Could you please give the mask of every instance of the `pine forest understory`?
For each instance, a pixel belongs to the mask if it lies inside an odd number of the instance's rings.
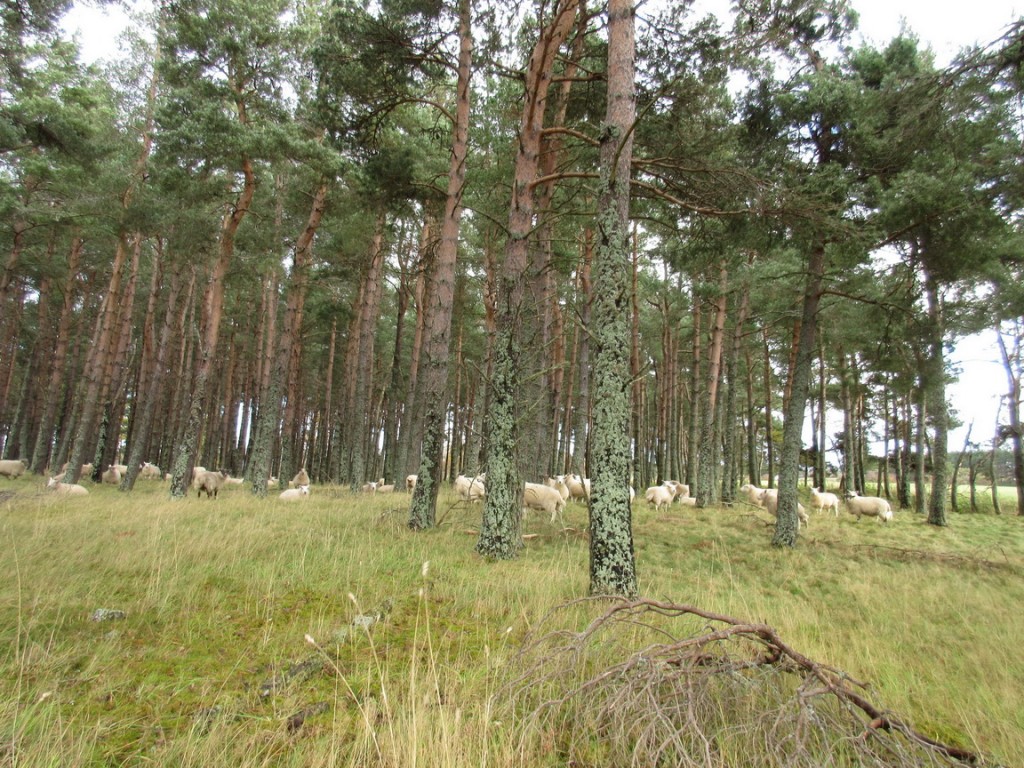
[[[524,483],[569,473],[591,478],[593,591],[632,594],[629,493],[673,479],[688,483],[699,507],[733,502],[743,484],[779,488],[775,545],[796,543],[798,486],[885,496],[941,527],[957,507],[956,484],[1014,485],[1024,515],[1020,387],[1024,366],[1024,174],[1021,124],[1024,84],[1024,19],[944,67],[909,33],[876,48],[852,44],[857,5],[839,1],[739,2],[734,18],[699,18],[684,4],[390,0],[372,4],[341,0],[174,0],[138,17],[122,60],[88,66],[58,32],[66,0],[41,0],[4,13],[0,103],[0,456],[69,482],[123,464],[122,490],[131,492],[144,461],[167,473],[171,497],[188,494],[194,466],[225,471],[261,494],[304,469],[314,484],[419,483],[411,499],[410,527],[432,527],[439,484],[486,472],[488,492],[478,553],[499,558],[516,556]],[[946,445],[958,411],[947,395],[952,344],[982,330],[998,332],[1007,394],[998,424],[975,424],[965,445]]]

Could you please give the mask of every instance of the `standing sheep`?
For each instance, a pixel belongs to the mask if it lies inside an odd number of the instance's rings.
[[[0,475],[15,479],[25,472],[26,468],[26,464],[20,460],[0,460]]]
[[[302,485],[295,488],[289,489],[282,491],[279,495],[279,499],[283,501],[299,501],[308,499],[310,492],[309,485]]]
[[[778,489],[773,488],[762,491],[760,496],[762,505],[773,517],[777,517],[778,499]],[[802,525],[809,525],[809,518],[804,507],[798,501],[798,528],[802,522]]]
[[[827,509],[832,510],[835,516],[839,517],[839,500],[836,494],[828,492],[820,492],[812,486],[811,491],[811,507],[821,512]]]
[[[648,488],[645,493],[645,498],[648,504],[654,505],[656,511],[660,511],[663,506],[670,506],[675,496],[675,492],[673,488],[666,485],[654,486]]]
[[[858,522],[862,516],[876,517],[879,521],[887,523],[892,519],[893,515],[889,502],[885,499],[879,497],[861,496],[852,490],[847,493],[847,506],[850,513],[856,516]]]
[[[406,491],[410,493],[414,492],[418,479],[418,474],[411,474],[406,477]]]
[[[195,483],[197,490],[197,498],[201,498],[202,492],[205,491],[208,499],[212,497],[216,498],[219,490],[225,483],[228,476],[227,472],[223,470],[215,471],[204,470],[204,472],[196,478]]]
[[[152,479],[159,480],[161,477],[161,472],[159,467],[149,462],[143,462],[140,467],[139,477],[146,479]]]
[[[546,485],[526,482],[524,492],[524,504],[526,508],[547,512],[551,515],[550,522],[554,524],[556,517],[560,517],[565,507],[565,501],[557,490]]]
[[[111,465],[101,476],[101,482],[107,484],[120,485],[122,475],[117,465]]]
[[[486,497],[485,480],[485,474],[480,474],[472,478],[460,474],[455,480],[454,487],[461,500],[471,502],[481,501]]]
[[[762,495],[765,490],[748,483],[739,488],[739,493],[746,497],[749,502],[750,503],[756,506],[762,506]]]

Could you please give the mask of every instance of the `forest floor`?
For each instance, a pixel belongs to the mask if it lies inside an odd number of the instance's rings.
[[[397,766],[627,765],[638,758],[635,722],[612,728],[568,690],[591,677],[638,680],[650,633],[627,634],[549,661],[571,667],[575,683],[558,678],[527,652],[550,638],[574,638],[615,603],[588,599],[587,508],[570,503],[563,528],[539,513],[526,513],[522,555],[509,563],[485,561],[474,553],[480,512],[442,491],[437,529],[418,533],[407,530],[408,494],[356,495],[346,489],[314,486],[308,502],[257,501],[244,489],[227,490],[217,499],[170,500],[162,483],[141,481],[131,494],[94,486],[87,498],[55,497],[37,477],[0,482],[4,581],[0,589],[0,765]],[[907,511],[886,525],[849,516],[814,515],[794,550],[773,549],[769,516],[749,506],[701,510],[677,505],[658,513],[638,500],[633,511],[639,590],[647,598],[769,625],[787,647],[864,685],[860,694],[925,737],[980,756],[985,765],[1019,765],[1024,752],[1024,610],[1024,519],[1009,515],[957,514],[940,530]],[[724,727],[706,739],[701,756],[660,752],[666,765],[798,765],[799,760],[738,751],[736,733]],[[810,743],[811,765],[858,765],[831,742]],[[877,723],[848,718],[840,743],[866,740]],[[677,628],[665,618],[654,634],[687,638],[716,622]],[[786,688],[775,731],[787,705],[812,695],[805,682]],[[734,665],[726,676],[752,686],[746,667]],[[724,707],[720,715],[733,724],[750,714]],[[557,699],[563,706],[549,719],[535,716]],[[661,678],[643,694],[668,695]],[[934,755],[914,765],[947,765]],[[654,706],[657,720],[667,711],[662,700]],[[813,709],[798,708],[798,727]]]

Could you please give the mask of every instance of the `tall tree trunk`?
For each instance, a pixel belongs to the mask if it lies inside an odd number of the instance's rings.
[[[797,538],[799,521],[797,510],[798,498],[799,460],[802,443],[802,430],[810,382],[814,350],[818,307],[820,302],[825,265],[825,245],[820,240],[812,246],[807,269],[807,280],[804,293],[802,315],[799,319],[799,334],[793,369],[790,373],[791,390],[785,413],[782,454],[780,464],[777,518],[775,532],[772,542],[773,546],[794,546]]]
[[[524,305],[526,275],[529,263],[529,237],[534,225],[534,183],[538,175],[541,132],[554,63],[559,50],[572,28],[579,0],[559,0],[549,24],[542,28],[529,60],[524,83],[525,99],[519,132],[504,262],[501,273],[494,363],[488,403],[486,446],[487,493],[476,551],[485,556],[503,559],[515,557],[521,547],[521,501],[523,492],[518,450],[519,427],[517,421],[520,395],[521,315]]]
[[[773,387],[771,365],[770,350],[768,340],[768,329],[764,328],[762,332],[764,352],[764,408],[767,475],[767,488],[775,488],[775,461],[773,403],[772,392]]]
[[[436,502],[443,469],[442,453],[443,437],[449,400],[447,396],[452,316],[455,288],[456,266],[468,143],[472,46],[470,0],[459,0],[459,28],[460,46],[456,92],[456,107],[445,209],[441,225],[441,240],[430,277],[432,285],[427,292],[431,303],[426,309],[425,334],[425,354],[421,376],[425,405],[425,425],[416,484],[411,502],[409,527],[415,530],[431,528],[436,524]]]
[[[725,405],[723,444],[723,463],[725,471],[721,496],[723,503],[731,504],[734,500],[736,490],[739,486],[740,470],[741,465],[737,443],[741,431],[738,419],[739,384],[739,361],[742,349],[743,331],[749,309],[749,286],[744,284],[742,291],[738,310],[735,314],[731,348],[728,355],[726,376],[727,386]]]
[[[632,0],[608,0],[607,110],[601,141],[598,211],[597,218],[599,238],[595,261],[595,404],[592,449],[594,470],[589,504],[590,520],[590,594],[636,596],[638,589],[632,532],[629,481],[631,450],[629,432],[630,390],[630,290],[631,262],[628,236],[629,230],[630,172],[635,114],[634,9]]]
[[[1001,328],[997,326],[996,336],[1005,373],[1007,377],[1008,389],[1007,399],[1009,427],[1005,432],[1011,440],[1013,468],[1017,499],[1017,516],[1024,516],[1024,446],[1024,437],[1020,418],[1021,396],[1021,383],[1019,369],[1021,358],[1021,342],[1022,336],[1019,332],[1014,335],[1013,357],[1009,353]],[[1018,370],[1013,367],[1015,362]]]
[[[174,457],[170,494],[172,498],[182,498],[187,494],[199,442],[201,425],[207,401],[207,387],[216,359],[224,297],[224,285],[230,263],[234,253],[237,231],[248,212],[255,192],[256,181],[252,163],[248,156],[243,156],[242,163],[243,187],[231,211],[227,213],[222,221],[217,257],[212,265],[204,298],[202,318],[203,332],[191,402],[188,411],[188,421]]]
[[[727,308],[727,291],[728,271],[724,261],[719,268],[719,281],[714,303],[714,312],[708,362],[706,396],[701,409],[700,419],[701,423],[700,455],[695,493],[697,507],[701,508],[713,505],[717,501],[715,475],[718,465],[715,456],[718,444],[718,436],[715,429],[718,413],[718,394],[724,343]]]

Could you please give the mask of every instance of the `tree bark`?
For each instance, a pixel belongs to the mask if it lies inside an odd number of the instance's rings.
[[[579,0],[559,0],[550,23],[543,27],[530,56],[525,77],[525,98],[518,138],[505,256],[500,281],[496,340],[487,415],[486,453],[487,493],[476,551],[484,556],[505,559],[515,557],[521,547],[521,502],[523,491],[518,449],[519,426],[517,421],[521,386],[519,369],[523,343],[521,337],[526,277],[529,261],[528,242],[534,223],[534,182],[538,175],[541,133],[554,64],[558,51],[571,30]]]
[[[1009,424],[1008,434],[1011,441],[1014,478],[1016,488],[1018,516],[1024,516],[1024,438],[1020,417],[1021,395],[1021,380],[1019,371],[1021,348],[1021,334],[1017,333],[1014,338],[1014,352],[1011,359],[1001,328],[996,327],[996,336],[1005,373],[1007,377],[1008,389],[1007,401]],[[1018,366],[1018,370],[1014,370],[1014,360]]]
[[[411,501],[409,527],[414,530],[433,528],[436,522],[436,501],[443,470],[443,437],[449,401],[447,394],[452,318],[463,190],[465,185],[470,103],[470,84],[472,57],[471,13],[470,0],[459,0],[459,30],[460,46],[456,92],[456,110],[444,213],[441,223],[441,240],[429,279],[431,284],[427,291],[430,301],[426,308],[424,357],[422,361],[421,384],[425,402],[425,424],[416,484]]]

